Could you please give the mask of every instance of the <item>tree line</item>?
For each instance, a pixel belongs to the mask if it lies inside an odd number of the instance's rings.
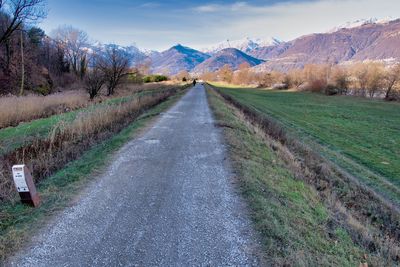
[[[241,85],[252,85],[260,87],[269,87],[277,89],[284,89],[295,88],[301,90],[324,93],[330,95],[338,94],[347,95],[353,95],[372,98],[379,97],[389,100],[400,100],[400,64],[385,65],[384,63],[371,61],[365,62],[356,62],[351,64],[345,65],[311,64],[306,65],[301,69],[294,69],[287,72],[269,71],[271,72],[254,72],[247,63],[240,64],[238,71],[234,71],[229,65],[225,65],[219,71],[205,73],[201,75],[202,79],[210,81],[219,81]]]
[[[66,87],[77,82],[83,83],[91,98],[95,97],[104,85],[107,89],[107,94],[112,95],[125,76],[137,74],[138,69],[131,69],[131,59],[128,53],[116,45],[93,45],[84,31],[70,26],[61,26],[53,31],[48,36],[41,28],[34,26],[46,17],[46,6],[44,0],[0,0],[0,94],[14,94],[23,95],[26,89],[43,94],[49,94],[61,87]]]

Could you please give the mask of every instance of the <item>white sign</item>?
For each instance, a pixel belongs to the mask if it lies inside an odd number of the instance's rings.
[[[25,175],[24,171],[25,165],[14,165],[12,169],[14,181],[16,187],[18,192],[29,192],[29,189],[25,179]]]

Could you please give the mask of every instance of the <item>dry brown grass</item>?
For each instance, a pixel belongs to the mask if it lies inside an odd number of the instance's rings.
[[[37,182],[47,177],[64,166],[68,162],[77,158],[90,147],[113,135],[121,130],[134,120],[147,109],[157,105],[176,93],[177,89],[170,89],[154,93],[150,95],[134,98],[132,100],[116,105],[102,105],[90,111],[84,111],[79,114],[74,121],[68,124],[62,121],[55,126],[46,139],[38,139],[30,145],[24,147],[4,156],[0,160],[0,201],[5,201],[15,199],[15,191],[10,172],[11,166],[17,162],[26,164],[30,167]]]
[[[45,117],[83,107],[88,104],[88,97],[86,93],[82,91],[72,91],[70,92],[60,93],[47,96],[27,96],[19,97],[13,96],[0,98],[0,128],[17,125],[19,123],[29,121],[40,118]]]
[[[106,92],[104,92],[92,101],[90,101],[88,94],[79,87],[75,90],[44,96],[39,96],[33,95],[20,97],[12,96],[0,98],[0,129],[11,126],[15,126],[22,122],[26,122],[41,118],[43,118],[81,108],[85,107],[89,105],[104,101],[110,98],[110,97],[105,96]],[[171,89],[180,86],[175,82],[167,82],[163,83],[140,84],[128,83],[122,84],[113,97],[123,97],[146,91],[159,91],[165,89]]]

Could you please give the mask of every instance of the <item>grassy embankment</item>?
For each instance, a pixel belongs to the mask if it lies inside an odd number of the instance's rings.
[[[310,129],[315,130],[320,125],[321,136],[331,134],[329,127],[336,125],[345,114],[349,120],[355,118],[350,116],[363,116],[361,111],[355,112],[357,108],[362,110],[377,106],[386,112],[395,110],[396,106],[382,107],[387,103],[350,98],[336,97],[330,97],[305,93],[295,93],[259,90],[219,89],[227,101],[240,109],[246,120],[257,126],[261,133],[277,144],[271,145],[272,149],[278,151],[280,156],[297,179],[305,182],[314,189],[331,216],[331,222],[320,225],[325,227],[325,231],[330,237],[333,224],[347,230],[353,242],[367,251],[370,256],[369,262],[374,262],[379,265],[392,264],[399,261],[399,216],[392,206],[366,187],[361,185],[340,168],[336,168],[339,158],[331,164],[331,159],[326,152],[335,142],[324,144],[322,140],[317,140],[319,132],[303,134],[301,130],[311,125]],[[344,127],[355,127],[353,130],[365,131],[363,124],[355,120],[355,126],[348,122]],[[304,128],[297,127],[294,120],[285,120],[286,116],[298,118]],[[368,111],[369,122],[380,121],[372,118],[376,112]],[[268,110],[271,106],[280,111],[273,114]],[[242,173],[242,177],[253,177],[251,173]],[[387,124],[396,116],[388,116]],[[341,132],[339,138],[346,139],[343,135],[346,131]],[[237,152],[249,150],[245,146]],[[244,160],[252,154],[253,150],[244,158]],[[262,169],[260,165],[252,169]],[[254,214],[262,214],[262,209]],[[250,201],[251,205],[255,207],[254,201]],[[280,145],[284,149],[277,149]],[[340,107],[339,112],[334,111]],[[372,260],[375,256],[377,261]],[[327,119],[331,123],[326,123]],[[263,186],[263,182],[258,184]],[[268,205],[263,209],[268,209]],[[269,97],[273,99],[265,99]]]
[[[3,260],[12,253],[21,247],[24,242],[44,224],[46,220],[60,210],[69,205],[79,192],[94,176],[94,174],[102,170],[106,165],[108,160],[112,157],[112,153],[116,151],[140,132],[140,130],[150,123],[153,118],[168,108],[180,98],[185,91],[181,91],[170,97],[165,101],[146,111],[123,129],[109,138],[93,146],[77,159],[69,163],[62,169],[58,171],[38,184],[38,190],[41,197],[42,205],[38,208],[34,209],[18,203],[17,200],[4,202],[0,206],[0,260]]]
[[[236,110],[228,105],[218,96],[213,92],[209,90],[209,100],[217,120],[216,124],[222,127],[229,147],[229,153],[238,176],[243,193],[251,209],[256,228],[261,234],[265,249],[265,258],[269,265],[283,266],[287,264],[291,266],[339,266],[357,266],[362,261],[364,252],[361,248],[354,244],[344,228],[333,225],[327,230],[327,225],[331,223],[332,219],[329,212],[325,207],[312,187],[296,179],[279,156],[272,148],[272,140],[267,140],[250,124],[246,122],[244,117]]]

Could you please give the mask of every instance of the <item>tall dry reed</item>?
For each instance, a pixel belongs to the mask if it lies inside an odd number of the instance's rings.
[[[27,96],[19,97],[13,96],[0,98],[0,128],[17,125],[19,123],[29,121],[40,118],[45,117],[83,107],[88,104],[88,97],[84,92],[78,91],[70,92],[55,94],[47,96]]]

